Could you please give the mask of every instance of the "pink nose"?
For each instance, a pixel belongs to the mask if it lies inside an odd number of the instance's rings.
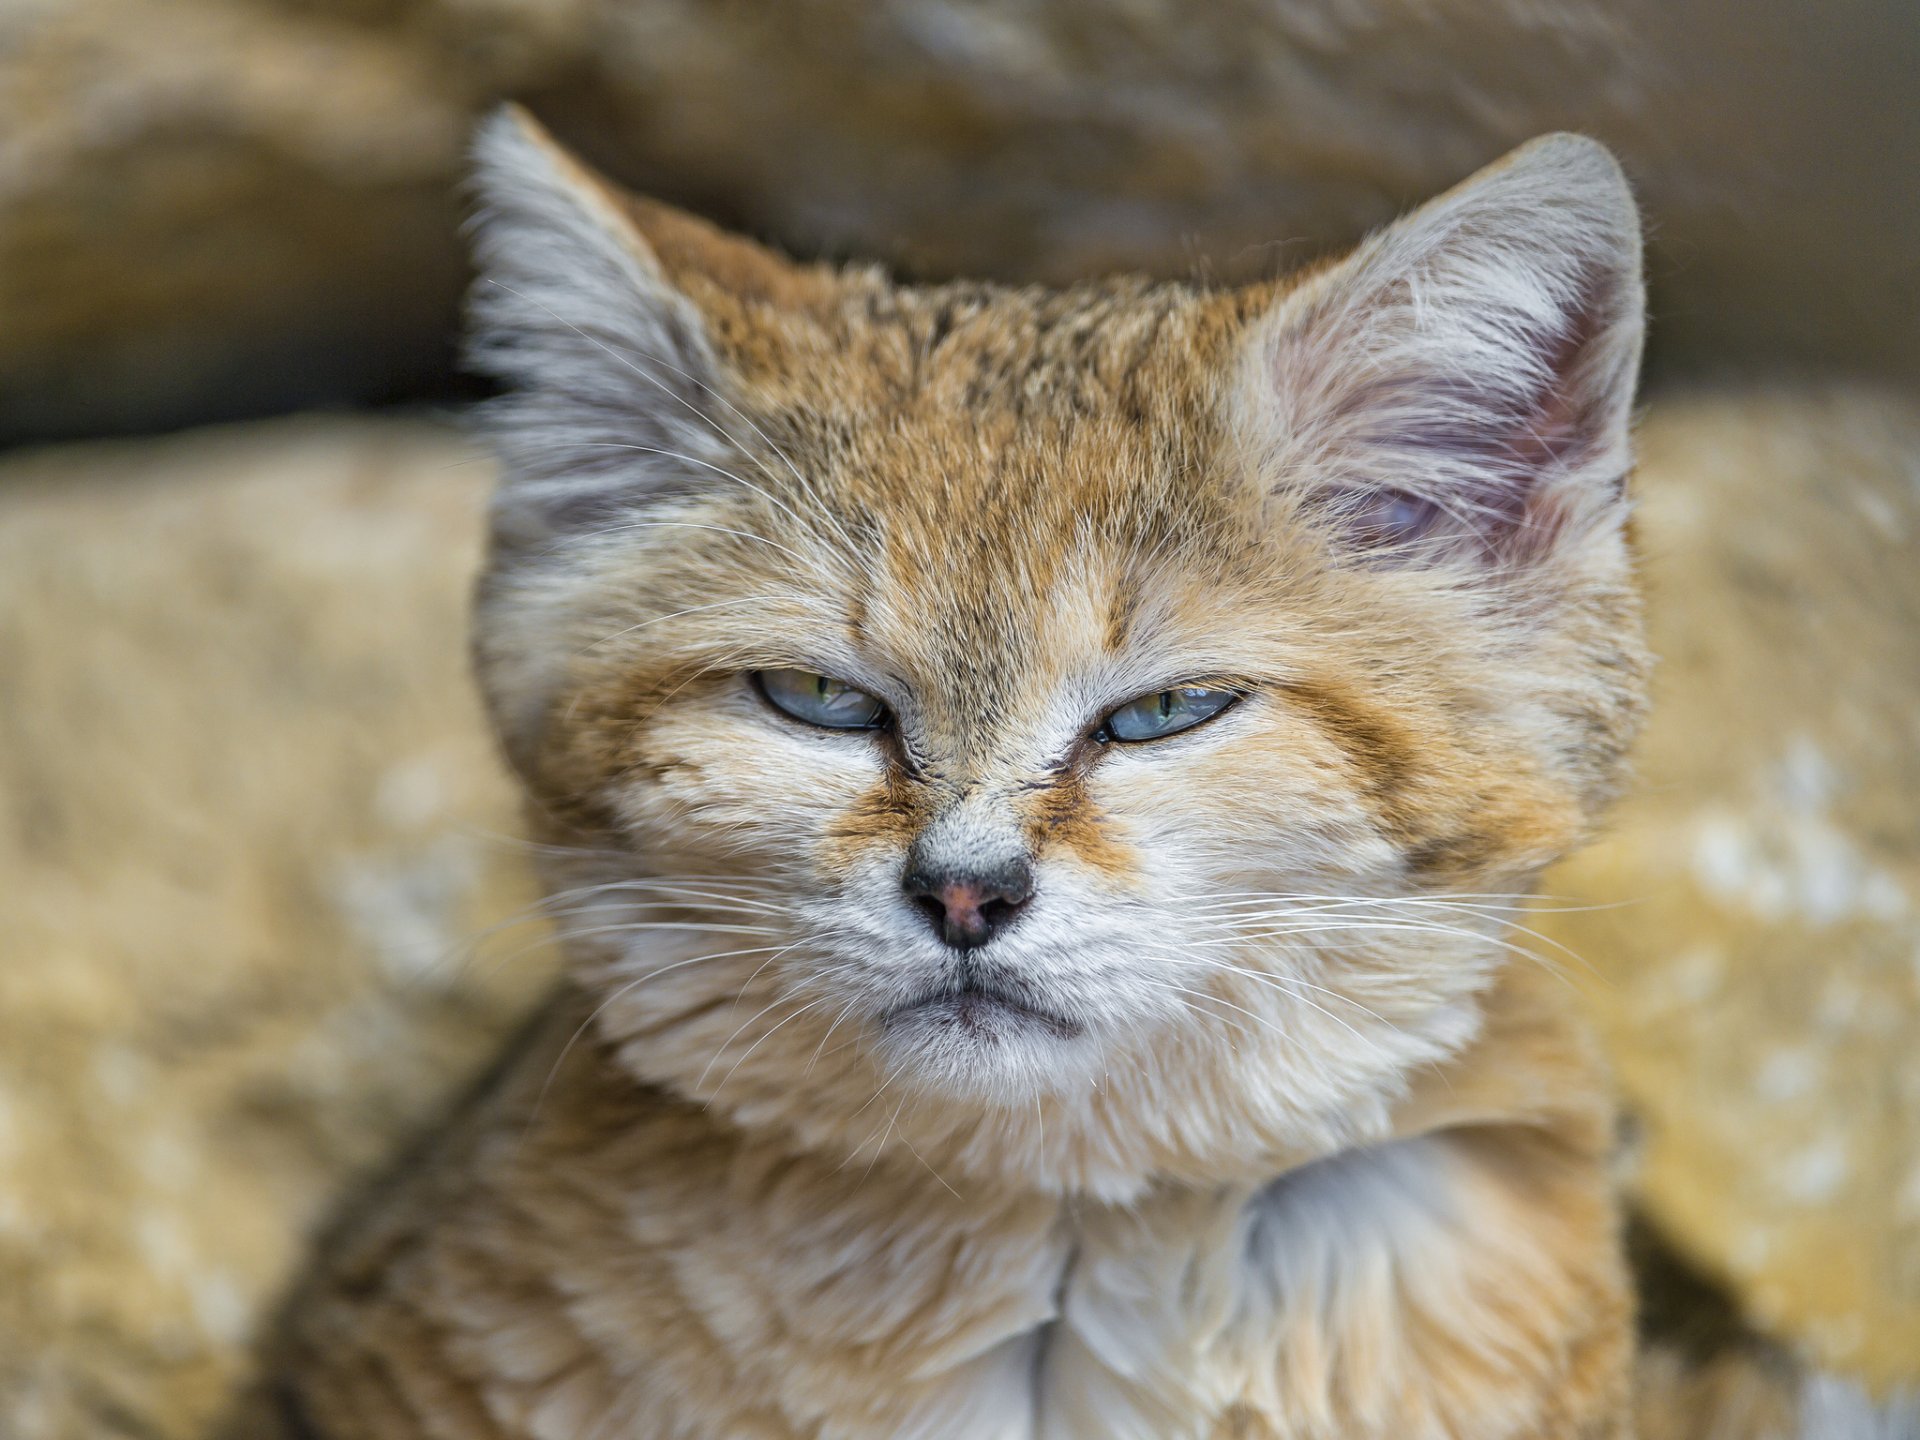
[[[914,866],[903,877],[903,890],[927,916],[946,944],[957,949],[971,949],[985,944],[1010,923],[1032,894],[1031,869],[1023,860],[978,873],[935,873]]]

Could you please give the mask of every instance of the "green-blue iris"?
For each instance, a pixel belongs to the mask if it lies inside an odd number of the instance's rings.
[[[1124,742],[1136,742],[1154,740],[1192,728],[1213,718],[1234,704],[1241,697],[1235,691],[1195,686],[1183,686],[1144,695],[1111,712],[1102,723],[1098,738]]]
[[[853,730],[878,728],[887,722],[889,713],[882,701],[839,680],[811,672],[791,668],[756,671],[753,677],[763,695],[773,706],[797,719],[825,728]]]

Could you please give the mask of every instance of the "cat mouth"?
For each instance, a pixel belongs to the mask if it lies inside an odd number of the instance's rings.
[[[902,1025],[929,1026],[961,1032],[971,1038],[992,1039],[1018,1028],[1037,1026],[1062,1040],[1077,1038],[1083,1031],[1079,1023],[1036,1006],[1018,988],[974,975],[889,1011],[883,1019],[889,1029]]]

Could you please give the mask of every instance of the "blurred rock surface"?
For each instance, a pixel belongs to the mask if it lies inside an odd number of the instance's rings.
[[[1653,1215],[1698,1265],[1731,1284],[1760,1326],[1789,1336],[1829,1367],[1880,1382],[1920,1379],[1920,404],[1870,392],[1807,388],[1658,399],[1642,428],[1641,533],[1656,670],[1653,720],[1639,753],[1639,784],[1606,838],[1546,880],[1549,893],[1607,908],[1545,916],[1540,927],[1594,967],[1591,975],[1563,954],[1543,951],[1586,985],[1643,1132],[1639,1185]]]
[[[489,1055],[549,972],[532,927],[485,933],[531,899],[509,790],[485,738],[464,671],[464,610],[488,468],[442,430],[418,421],[301,420],[22,455],[0,464],[0,897],[0,1432],[13,1440],[190,1439],[236,1372],[247,1332],[291,1270],[315,1221]],[[1640,788],[1608,840],[1549,880],[1553,894],[1616,908],[1544,915],[1539,922],[1604,977],[1584,980],[1646,1135],[1638,1181],[1654,1214],[1697,1263],[1725,1278],[1767,1327],[1844,1372],[1887,1380],[1920,1368],[1920,832],[1912,799],[1919,781],[1920,407],[1862,390],[1724,392],[1657,399],[1644,428],[1644,543],[1662,671]]]
[[[0,436],[80,434],[170,424],[328,399],[410,393],[444,375],[460,267],[454,187],[470,118],[499,95],[520,94],[618,176],[811,253],[882,259],[916,273],[1055,278],[1120,267],[1233,276],[1277,267],[1353,237],[1535,133],[1577,127],[1616,145],[1640,185],[1652,219],[1661,348],[1670,363],[1828,361],[1919,379],[1920,110],[1910,100],[1920,61],[1920,8],[1877,0],[1765,0],[1742,6],[1678,6],[1659,0],[992,0],[732,0],[0,0]]]
[[[301,421],[14,457],[0,464],[0,1433],[10,1440],[189,1440],[224,1392],[250,1327],[346,1180],[378,1163],[489,1055],[545,973],[534,926],[484,933],[531,902],[512,794],[491,752],[465,672],[465,608],[489,471],[443,430],[415,422]]]

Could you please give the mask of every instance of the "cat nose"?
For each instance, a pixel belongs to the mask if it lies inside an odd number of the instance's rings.
[[[909,864],[901,884],[907,896],[923,911],[946,944],[962,951],[982,946],[1008,926],[1033,893],[1031,866],[1021,857],[987,868],[972,870],[939,869],[920,864]]]

